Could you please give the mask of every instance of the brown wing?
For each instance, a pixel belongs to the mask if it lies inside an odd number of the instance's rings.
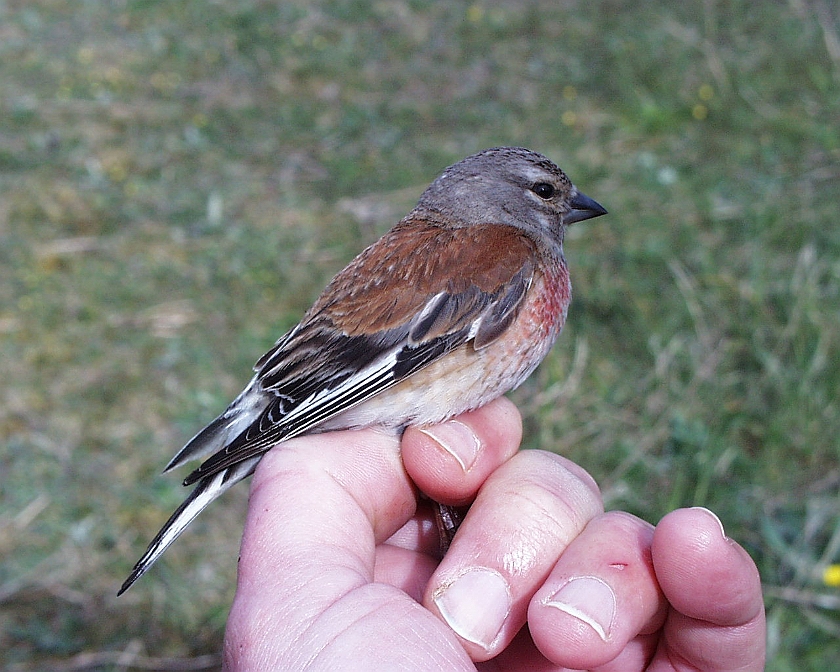
[[[409,220],[400,224],[355,259],[334,278],[298,326],[277,342],[254,366],[262,393],[272,396],[264,411],[248,428],[186,478],[189,484],[265,451],[282,440],[297,435],[388,388],[457,347],[471,341],[476,348],[484,347],[502,334],[515,317],[535,273],[535,245],[514,227],[494,225],[452,229]]]
[[[532,241],[514,227],[495,225],[474,226],[465,228],[447,228],[420,221],[406,220],[361,254],[336,276],[310,310],[308,316],[327,314],[336,326],[349,336],[393,329],[413,320],[431,298],[441,292],[454,296],[477,290],[482,295],[495,295],[535,256],[535,247]]]

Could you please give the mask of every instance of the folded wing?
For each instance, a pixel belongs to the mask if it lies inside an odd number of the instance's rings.
[[[409,243],[416,247],[418,234],[415,227],[401,237],[397,227],[337,276],[300,324],[257,362],[253,393],[265,399],[262,409],[249,425],[185,479],[188,485],[268,450],[279,442],[307,432],[323,422],[384,391],[454,349],[469,343],[478,350],[498,338],[514,319],[535,273],[530,241],[515,230],[499,226],[451,230],[427,226],[414,253],[393,255],[407,261],[398,269],[386,262],[391,255],[372,254],[380,245],[388,249]],[[486,253],[459,260],[465,275],[452,278],[451,266],[440,251],[464,247]],[[240,397],[232,406],[260,406]],[[458,236],[470,236],[469,246],[456,244]],[[488,240],[473,240],[482,233],[481,228]]]

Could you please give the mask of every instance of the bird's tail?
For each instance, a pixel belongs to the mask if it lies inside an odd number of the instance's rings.
[[[185,500],[172,515],[151,542],[143,555],[138,561],[120,589],[118,595],[123,593],[148,570],[189,524],[206,506],[235,484],[251,475],[262,456],[262,454],[236,464],[218,473],[200,480]]]
[[[271,399],[271,395],[266,394],[260,387],[256,376],[245,389],[228,407],[225,411],[197,434],[171,459],[164,469],[166,473],[192,460],[204,458],[221,450],[259,418]]]

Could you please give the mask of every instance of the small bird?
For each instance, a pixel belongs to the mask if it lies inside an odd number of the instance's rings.
[[[562,246],[567,225],[606,214],[601,205],[577,190],[565,173],[546,157],[523,148],[502,147],[483,150],[447,168],[422,194],[417,205],[407,216],[336,275],[298,324],[282,337],[254,364],[255,377],[226,410],[193,438],[168,462],[165,473],[193,459],[208,458],[183,481],[194,488],[157,534],[120,589],[121,595],[155,562],[188,525],[213,500],[254,471],[263,454],[285,440],[308,433],[377,426],[401,430],[407,426],[435,424],[485,404],[521,384],[547,354],[565,322],[572,289]]]

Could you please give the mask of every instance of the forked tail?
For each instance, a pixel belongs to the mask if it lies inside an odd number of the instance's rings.
[[[251,475],[263,455],[259,455],[250,459],[236,464],[223,471],[200,480],[185,500],[172,515],[151,542],[143,555],[138,561],[117,594],[123,593],[148,570],[189,524],[206,506],[235,484]]]

